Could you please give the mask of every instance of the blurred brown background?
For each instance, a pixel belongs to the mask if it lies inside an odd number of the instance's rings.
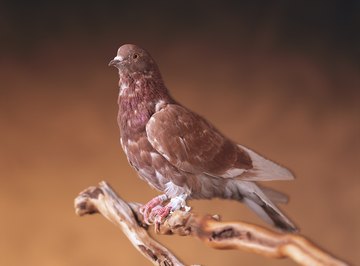
[[[0,132],[1,136],[0,157],[0,265],[148,265],[119,230],[99,216],[80,218],[74,214],[73,200],[80,191],[105,179],[127,200],[145,202],[157,193],[139,180],[128,164],[118,142],[119,136],[116,120],[118,91],[116,70],[106,66],[122,43],[136,43],[150,51],[158,63],[168,86],[176,99],[203,115],[234,140],[250,147],[291,168],[298,177],[297,181],[266,183],[287,192],[292,200],[283,209],[302,228],[302,233],[340,257],[354,263],[360,263],[360,120],[360,7],[358,1],[277,1],[249,1],[237,3],[211,4],[207,2],[150,3],[102,2],[79,1],[75,3],[0,1]],[[163,236],[158,238],[188,264],[219,265],[295,265],[289,260],[273,260],[242,252],[211,250],[195,239]],[[215,200],[191,202],[196,212],[221,214],[225,220],[243,220],[263,224],[255,215],[236,202]]]

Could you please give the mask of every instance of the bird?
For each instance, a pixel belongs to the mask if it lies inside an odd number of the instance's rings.
[[[287,196],[280,192],[257,183],[262,181],[283,180],[293,180],[295,177],[290,170],[266,158],[253,150],[231,140],[223,134],[207,120],[178,102],[171,96],[164,82],[157,64],[148,51],[133,44],[124,44],[118,49],[115,57],[109,62],[109,66],[113,66],[118,69],[119,79],[118,111],[117,120],[120,132],[120,143],[129,163],[135,170],[140,178],[161,193],[141,207],[140,211],[146,223],[159,225],[164,222],[168,215],[179,209],[190,210],[186,200],[219,198],[239,201],[245,204],[267,223],[282,231],[296,232],[298,229],[275,204],[287,202]]]

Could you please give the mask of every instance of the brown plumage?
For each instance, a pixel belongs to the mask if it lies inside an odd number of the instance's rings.
[[[134,167],[140,177],[150,185],[163,193],[146,204],[141,209],[147,222],[154,220],[159,223],[172,211],[186,206],[186,199],[210,199],[216,197],[241,201],[253,210],[266,221],[281,229],[294,232],[296,228],[292,223],[273,203],[283,203],[287,200],[286,196],[276,191],[256,185],[256,181],[282,180],[289,180],[294,178],[290,171],[283,167],[264,158],[253,151],[230,140],[222,134],[206,120],[175,101],[170,95],[164,84],[159,70],[154,60],[146,51],[134,45],[127,44],[122,46],[118,49],[117,56],[108,64],[119,68],[119,83],[120,91],[118,100],[119,108],[118,119],[121,135],[121,144],[130,164]]]

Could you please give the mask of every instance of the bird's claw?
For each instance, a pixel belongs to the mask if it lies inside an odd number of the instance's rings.
[[[153,218],[154,216],[152,215],[153,211],[163,207],[161,205],[167,198],[167,196],[165,195],[161,195],[154,198],[144,205],[139,209],[140,213],[142,214],[144,218],[144,222],[149,225],[151,225],[153,222]]]
[[[155,231],[159,233],[160,225],[163,223],[170,213],[181,208],[185,208],[185,211],[189,211],[190,207],[186,206],[186,204],[184,196],[179,196],[171,199],[169,203],[164,206],[160,205],[168,198],[164,195],[159,195],[161,196],[156,197],[140,208],[140,213],[143,215],[145,223],[149,225],[154,224],[155,226]]]
[[[170,214],[172,210],[171,206],[167,205],[166,206],[154,209],[153,210],[151,213],[151,218],[153,222],[154,220],[155,232],[159,232],[160,230],[160,225],[165,221],[166,217]]]

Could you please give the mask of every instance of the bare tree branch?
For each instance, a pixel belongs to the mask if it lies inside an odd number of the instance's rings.
[[[101,182],[98,187],[90,187],[79,194],[79,195],[75,200],[75,207],[76,213],[80,216],[88,214],[100,213],[101,214],[110,221],[119,227],[125,234],[137,250],[155,265],[168,266],[183,266],[184,264],[173,255],[170,251],[155,240],[148,234],[146,225],[138,220],[138,215],[133,211],[139,207],[137,204],[132,204],[131,206],[119,197],[106,182]]]
[[[199,216],[190,212],[180,211],[176,211],[157,229],[157,233],[162,234],[175,234],[183,236],[187,235],[196,237],[211,247],[218,249],[234,249],[243,250],[268,257],[277,258],[289,258],[301,265],[328,266],[344,266],[348,264],[336,258],[324,251],[301,235],[295,234],[278,232],[255,225],[243,222],[225,222],[219,221],[219,217],[215,216]],[[75,205],[76,213],[81,216],[87,214],[99,213],[112,222],[120,227],[135,247],[148,259],[155,265],[184,265],[166,248],[153,239],[147,232],[148,227],[144,224],[142,216],[139,211],[140,204],[134,203],[127,203],[118,196],[106,182],[101,182],[98,187],[91,187],[83,191],[75,200]]]

